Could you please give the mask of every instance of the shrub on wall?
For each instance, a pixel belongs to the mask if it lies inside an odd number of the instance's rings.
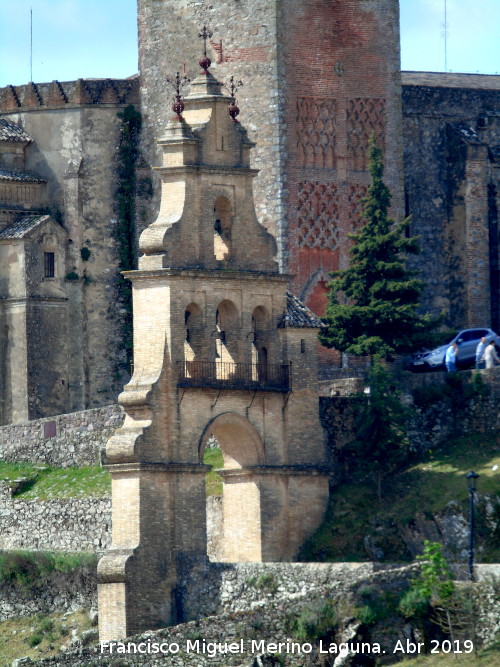
[[[23,551],[0,551],[0,584],[11,583],[22,588],[30,589],[44,585],[48,577],[55,572],[68,573],[82,567],[95,568],[97,564],[97,556],[93,554],[79,553],[62,553]]]
[[[142,122],[141,114],[137,111],[133,105],[128,105],[123,111],[117,114],[122,123],[118,150],[117,167],[117,187],[115,193],[115,199],[117,211],[116,239],[118,244],[119,265],[118,288],[118,298],[121,308],[126,311],[124,318],[124,345],[129,363],[132,358],[132,294],[130,282],[121,275],[121,271],[133,270],[136,266],[135,230],[136,188],[136,165],[139,155],[139,138]]]

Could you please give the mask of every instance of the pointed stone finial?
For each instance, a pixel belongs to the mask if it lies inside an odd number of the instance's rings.
[[[180,76],[179,72],[176,72],[175,80],[168,77],[166,78],[166,82],[173,86],[176,92],[174,101],[172,105],[172,109],[176,115],[177,120],[181,120],[183,111],[185,106],[182,100],[181,92],[182,88],[190,82],[190,79],[185,76]]]
[[[198,37],[203,39],[204,43],[204,49],[203,58],[200,59],[199,64],[205,74],[207,73],[209,68],[211,64],[211,59],[207,55],[207,39],[211,38],[213,33],[208,29],[206,25],[204,25],[202,31],[198,35]]]

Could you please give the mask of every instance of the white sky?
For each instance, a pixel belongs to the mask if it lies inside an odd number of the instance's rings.
[[[136,0],[0,0],[0,87],[8,84],[19,85],[30,81],[30,8],[33,7],[33,80],[38,82],[74,80],[78,78],[124,78],[137,72],[137,47]],[[457,72],[500,73],[500,0],[401,0],[402,70],[445,71],[444,14],[445,2],[447,7],[447,70]]]

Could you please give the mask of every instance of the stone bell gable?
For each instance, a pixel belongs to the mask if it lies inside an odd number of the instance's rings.
[[[141,234],[139,269],[125,274],[132,282],[134,322],[134,373],[119,399],[125,411],[124,425],[109,440],[106,450],[107,466],[112,475],[113,544],[99,564],[100,639],[114,639],[147,629],[171,624],[186,616],[178,585],[189,564],[207,559],[207,536],[204,449],[215,438],[223,454],[222,545],[216,559],[224,562],[293,560],[303,542],[320,525],[328,499],[328,459],[318,415],[316,337],[321,322],[286,289],[291,276],[280,274],[275,260],[276,242],[258,222],[253,205],[252,181],[257,171],[250,169],[250,143],[243,128],[227,113],[231,99],[220,94],[221,86],[206,68],[192,84],[183,115],[179,96],[176,114],[159,143],[162,150],[162,202],[157,220]]]
[[[161,179],[161,205],[158,219],[141,234],[140,249],[144,254],[139,263],[139,269],[165,268],[236,269],[241,270],[278,272],[278,265],[274,258],[277,251],[275,240],[258,221],[254,210],[252,182],[258,171],[250,168],[250,150],[253,146],[241,124],[232,120],[227,111],[231,98],[222,95],[220,85],[209,72],[193,83],[182,118],[172,120],[158,143],[162,150],[162,166],[155,168]]]

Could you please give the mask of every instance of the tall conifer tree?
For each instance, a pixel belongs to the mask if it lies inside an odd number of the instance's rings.
[[[420,316],[417,311],[423,284],[405,265],[406,256],[420,252],[416,237],[407,238],[406,231],[410,222],[409,217],[397,224],[387,216],[391,198],[390,191],[383,181],[383,158],[381,150],[372,135],[369,148],[371,183],[369,187],[362,216],[367,222],[358,233],[349,236],[354,242],[350,252],[351,259],[349,268],[332,274],[333,279],[329,284],[330,290],[325,321],[327,325],[320,335],[320,340],[323,345],[359,356],[374,355],[390,360],[395,354],[412,350],[425,338],[436,323],[427,316]]]

